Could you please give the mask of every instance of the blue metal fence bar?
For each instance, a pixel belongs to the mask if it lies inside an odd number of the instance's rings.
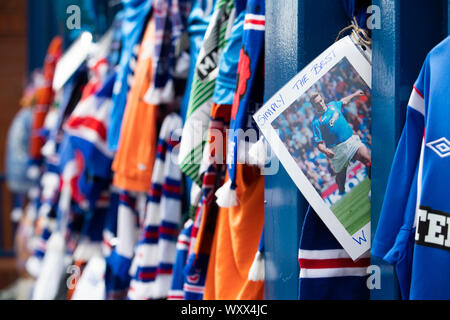
[[[266,79],[265,94],[267,99],[283,86],[287,81],[330,45],[332,44],[340,30],[348,24],[342,5],[340,1],[318,0],[286,0],[282,1],[272,0],[266,0]],[[266,276],[265,293],[267,299],[297,299],[298,293],[298,242],[307,203],[281,165],[279,172],[272,176],[266,176],[265,185],[265,197],[266,201],[265,214],[266,229],[265,236],[266,260]]]
[[[375,233],[377,224],[392,160],[396,147],[396,143],[399,136],[397,108],[395,106],[399,104],[398,87],[400,69],[399,58],[399,49],[397,45],[399,36],[399,15],[398,2],[390,0],[376,0],[372,2],[381,8],[381,29],[375,29],[372,34],[373,42],[373,54],[372,61],[374,65],[372,79],[372,138],[373,143],[372,156],[372,179],[371,183],[372,193],[372,201],[371,205],[372,211],[372,237]],[[371,298],[399,299],[399,287],[392,285],[397,282],[394,276],[393,267],[374,257],[372,263],[380,266],[382,271],[381,290],[372,291]]]
[[[298,291],[298,275],[299,270],[297,260],[299,225],[298,211],[303,211],[303,203],[297,188],[288,176],[284,169],[281,165],[279,172],[274,176],[265,176],[265,241],[266,263],[265,299],[295,299]],[[274,0],[266,0],[266,27],[265,68],[266,72],[265,95],[267,99],[283,86],[283,84],[296,74],[299,69],[299,14],[299,4],[297,0],[278,1]]]
[[[33,0],[28,0],[28,24],[27,28],[28,34],[28,69],[30,73],[35,69],[42,67],[48,45],[53,37],[58,34],[58,28],[56,16],[53,7],[52,0],[41,0],[37,1]]]
[[[428,1],[414,0],[374,0],[373,4],[378,6],[381,10],[381,29],[373,29],[373,69],[372,134],[373,144],[372,157],[373,161],[372,178],[372,236],[375,233],[393,157],[395,153],[396,146],[403,127],[407,102],[414,82],[419,72],[426,55],[433,46],[442,40],[447,30],[447,0]],[[371,299],[399,299],[399,292],[393,267],[374,257],[371,263],[381,266],[381,290],[372,290]]]

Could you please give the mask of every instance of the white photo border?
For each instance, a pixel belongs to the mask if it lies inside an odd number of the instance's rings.
[[[371,65],[359,50],[351,39],[347,36],[336,42],[310,63],[264,104],[262,108],[255,113],[254,118],[264,136],[274,153],[279,159],[298,188],[325,224],[352,259],[356,260],[368,251],[371,246],[371,225],[370,221],[354,234],[350,235],[313,186],[297,164],[272,126],[272,122],[296,101],[302,95],[309,89],[324,75],[328,72],[345,57],[358,73],[371,90]]]

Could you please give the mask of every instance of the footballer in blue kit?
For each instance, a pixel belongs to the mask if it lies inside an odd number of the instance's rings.
[[[337,101],[332,101],[326,105],[323,96],[319,93],[313,93],[310,97],[310,101],[315,111],[316,115],[312,123],[313,138],[312,139],[315,146],[330,159],[331,165],[336,174],[336,182],[338,186],[340,194],[345,194],[345,185],[347,168],[351,160],[356,160],[361,162],[366,166],[369,178],[371,177],[371,158],[369,150],[361,141],[360,137],[354,133],[352,128],[342,113],[342,108],[349,104],[354,98],[364,95],[363,90],[357,90],[352,94]]]

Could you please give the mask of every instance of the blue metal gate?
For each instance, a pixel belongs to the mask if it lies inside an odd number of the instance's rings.
[[[380,8],[381,28],[373,30],[372,120],[373,158],[372,183],[372,237],[375,232],[393,157],[404,122],[406,106],[412,87],[427,53],[435,45],[450,33],[450,0],[425,1],[421,0],[374,0],[373,4]],[[266,0],[266,78],[265,93],[267,99],[283,86],[286,82],[332,43],[341,29],[349,23],[341,1],[329,0]],[[265,237],[266,259],[266,299],[296,299],[298,292],[298,242],[307,204],[305,200],[282,167],[276,175],[265,177],[265,216],[266,228]],[[399,299],[399,291],[393,267],[374,257],[371,262],[381,267],[381,289],[371,291],[371,299]]]

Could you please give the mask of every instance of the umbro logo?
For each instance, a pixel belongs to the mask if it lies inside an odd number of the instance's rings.
[[[444,158],[450,156],[450,142],[444,137],[441,138],[436,140],[428,143],[425,145],[430,148],[442,158]]]

